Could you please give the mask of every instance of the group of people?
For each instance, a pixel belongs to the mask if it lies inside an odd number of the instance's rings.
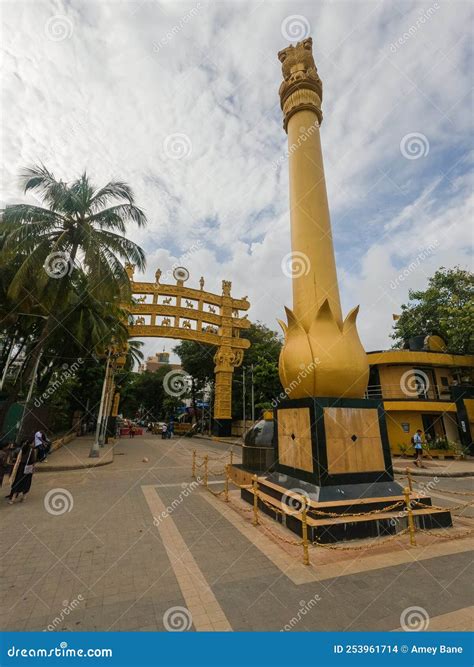
[[[172,420],[167,423],[163,423],[161,427],[161,433],[162,439],[170,439],[173,435],[174,437],[174,423]]]
[[[24,439],[19,446],[12,442],[5,445],[0,449],[0,487],[3,486],[3,480],[8,474],[9,478],[10,490],[9,494],[5,497],[10,505],[15,503],[16,501],[23,502],[31,487],[35,466],[36,463],[46,461],[50,449],[51,443],[46,436],[44,432],[38,430],[35,434],[33,438]]]

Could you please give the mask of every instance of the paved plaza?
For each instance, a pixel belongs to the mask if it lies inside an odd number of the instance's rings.
[[[201,631],[282,630],[398,630],[404,611],[416,606],[426,611],[425,630],[464,630],[472,628],[472,540],[468,534],[473,510],[464,508],[451,533],[458,539],[438,539],[418,533],[418,547],[410,547],[406,534],[369,552],[357,549],[344,552],[318,548],[311,549],[311,566],[302,565],[301,549],[291,544],[296,536],[262,516],[262,527],[252,527],[250,509],[240,501],[238,489],[232,492],[228,505],[191,480],[192,449],[196,449],[200,461],[205,453],[217,459],[233,449],[235,463],[240,460],[240,447],[200,438],[163,440],[158,436],[147,435],[117,442],[112,463],[91,469],[45,471],[35,474],[31,491],[24,503],[1,505],[2,627],[11,630],[135,630],[152,631],[188,629]],[[453,508],[470,498],[461,494],[472,489],[472,478],[443,478],[441,491],[433,493],[433,503]],[[211,469],[218,471],[229,458],[211,461]],[[68,455],[60,450],[50,456],[49,464]],[[222,489],[219,478],[209,477],[216,492]],[[66,447],[85,448],[79,439]]]

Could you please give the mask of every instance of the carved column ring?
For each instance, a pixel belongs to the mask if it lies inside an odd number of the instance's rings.
[[[286,132],[289,120],[296,112],[306,109],[316,112],[318,119],[320,125],[323,117],[321,109],[321,99],[316,89],[316,86],[309,87],[308,82],[305,82],[305,86],[301,88],[301,84],[296,84],[290,88],[282,99],[281,104],[284,115],[283,125]]]

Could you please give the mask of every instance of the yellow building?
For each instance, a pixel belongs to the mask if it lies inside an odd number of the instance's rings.
[[[386,414],[389,439],[392,453],[401,453],[400,445],[411,448],[411,438],[418,429],[422,430],[427,440],[433,448],[437,439],[446,439],[451,442],[457,443],[474,454],[473,444],[474,428],[474,355],[456,355],[435,351],[403,349],[368,353],[370,368],[370,375],[367,396],[371,398],[382,398]]]

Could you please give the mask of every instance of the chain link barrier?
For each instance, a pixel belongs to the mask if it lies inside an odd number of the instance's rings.
[[[217,476],[222,475],[226,473],[226,469],[225,468],[223,469],[218,471],[208,470],[208,474],[213,476]]]
[[[474,500],[470,501],[466,503],[460,504],[453,507],[443,507],[435,505],[428,505],[412,500],[412,504],[416,505],[424,509],[433,509],[445,511],[448,511],[452,513],[456,510],[468,507],[474,505]]]
[[[466,491],[459,491],[443,489],[436,486],[435,487],[428,489],[436,495],[436,492],[447,494],[455,495],[468,496],[474,496],[474,492]],[[410,490],[412,490],[414,485],[421,487],[421,491],[426,492],[426,486],[429,485],[424,485],[420,482],[413,479],[410,468],[406,468],[406,475],[408,483]],[[432,476],[436,478],[436,473]]]
[[[206,454],[200,464],[196,462],[196,450],[193,450],[192,475],[194,479],[196,468],[204,467],[203,485],[213,496],[218,498],[224,495],[224,501],[229,503],[229,483],[239,489],[247,489],[253,496],[253,509],[238,506],[237,512],[253,515],[252,523],[255,527],[260,526],[275,539],[292,546],[303,547],[303,565],[309,565],[309,547],[319,547],[336,551],[364,551],[382,546],[407,534],[410,536],[410,545],[416,546],[413,506],[417,506],[423,509],[432,509],[452,512],[455,510],[471,506],[474,500],[451,508],[428,505],[410,497],[413,493],[413,481],[407,470],[407,477],[409,486],[404,489],[404,500],[399,500],[388,506],[366,512],[348,513],[326,512],[310,506],[304,496],[299,497],[293,493],[295,498],[301,505],[301,510],[281,509],[265,500],[259,492],[257,474],[253,475],[251,484],[239,484],[231,477],[230,470],[233,459],[232,452],[230,452],[230,461],[223,470],[215,471],[209,470],[209,460],[221,460],[227,457],[212,458]],[[370,544],[354,546],[338,546],[331,544],[326,544],[317,539],[313,541],[308,538],[308,511],[315,515],[332,518],[348,518],[387,513],[402,507],[408,518],[408,527],[385,538],[376,537]],[[302,540],[294,540],[283,537],[259,521],[259,502],[277,515],[289,515],[295,517],[301,521],[302,529]],[[225,474],[224,487],[220,492],[215,492],[209,487],[208,475],[217,476]],[[443,539],[460,539],[471,534],[473,530],[455,535],[449,535],[423,529],[422,533]],[[467,492],[456,492],[460,495],[474,495]]]
[[[370,511],[354,513],[348,513],[326,512],[322,510],[311,508],[311,506],[308,507],[308,511],[311,511],[318,515],[327,516],[332,518],[345,517],[350,517],[367,516],[378,513],[390,511],[398,507],[404,506],[404,501],[397,501],[397,502],[389,506],[382,508],[375,509]]]
[[[371,549],[378,546],[381,546],[396,539],[409,532],[409,527],[386,538],[376,538],[375,542],[366,545],[350,546],[338,546],[327,544],[322,543],[318,540],[310,542],[312,547],[316,546],[338,551],[359,551],[364,550]]]

